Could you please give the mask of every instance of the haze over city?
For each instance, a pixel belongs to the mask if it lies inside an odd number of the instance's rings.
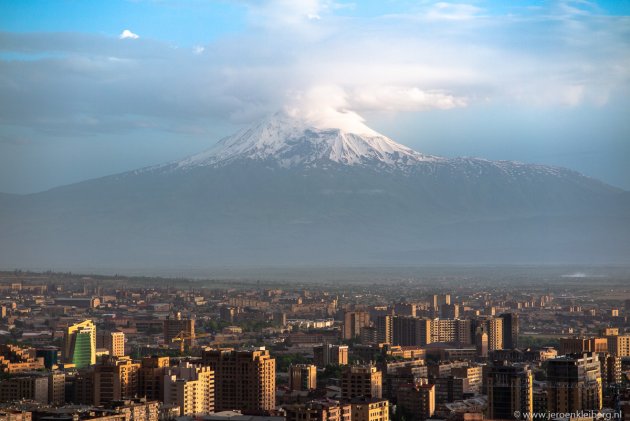
[[[630,421],[630,74],[630,2],[614,1],[248,0],[0,0],[0,421]]]

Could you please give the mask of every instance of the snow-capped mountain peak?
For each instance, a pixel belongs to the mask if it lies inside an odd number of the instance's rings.
[[[291,167],[299,165],[317,166],[334,163],[346,165],[372,165],[380,167],[405,168],[420,162],[441,160],[440,158],[422,154],[398,143],[362,124],[339,124],[324,120],[315,120],[304,117],[292,115],[288,112],[282,111],[249,127],[219,141],[217,145],[210,149],[177,162],[178,167],[219,166],[238,160],[272,161],[283,167]]]

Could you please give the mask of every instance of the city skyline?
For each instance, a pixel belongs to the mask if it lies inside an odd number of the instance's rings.
[[[47,272],[0,272],[0,417],[26,421],[71,414],[76,421],[170,421],[186,415],[212,421],[244,416],[253,421],[395,421],[512,419],[523,420],[570,413],[588,421],[607,415],[621,420],[630,413],[630,290],[625,277],[608,277],[594,286],[591,278],[570,278],[530,269],[527,279],[517,285],[489,279],[491,272],[469,273],[445,279],[439,274],[395,281],[349,284],[289,281],[257,281],[109,276]],[[501,278],[506,280],[517,274],[504,267]],[[181,339],[191,339],[182,347]]]

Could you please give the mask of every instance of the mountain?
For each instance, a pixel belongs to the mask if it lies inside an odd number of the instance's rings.
[[[370,166],[375,168],[407,170],[421,162],[438,161],[442,158],[421,154],[394,141],[366,127],[358,129],[359,133],[346,131],[342,129],[327,127],[319,128],[307,120],[294,118],[283,111],[247,129],[221,140],[216,147],[178,162],[178,168],[188,168],[198,166],[223,166],[238,160],[271,161],[282,168],[299,167],[313,168],[330,164],[342,164],[352,166]]]
[[[182,160],[74,184],[31,195],[0,195],[0,267],[122,269],[203,268],[239,265],[386,265],[444,263],[626,263],[630,252],[630,194],[567,169],[514,162],[465,158],[449,159],[418,153],[360,124],[340,125],[279,113],[218,142],[215,147]]]

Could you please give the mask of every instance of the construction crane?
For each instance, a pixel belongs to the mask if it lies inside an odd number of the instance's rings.
[[[175,343],[176,342],[180,342],[180,354],[184,354],[186,341],[190,341],[192,344],[192,341],[198,338],[207,337],[212,335],[210,333],[206,333],[190,334],[184,331],[180,331],[176,336],[172,338],[171,342]]]

